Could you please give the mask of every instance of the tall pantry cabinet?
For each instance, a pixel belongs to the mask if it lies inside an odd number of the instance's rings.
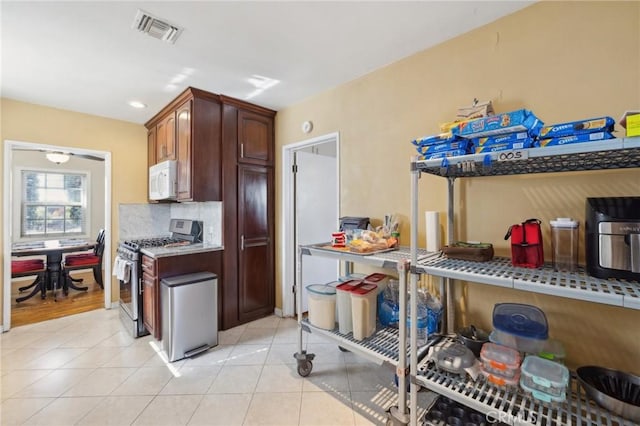
[[[223,234],[225,249],[223,264],[226,280],[237,282],[237,286],[224,286],[221,302],[228,306],[222,319],[223,328],[229,328],[273,313],[275,302],[275,246],[274,242],[275,204],[274,177],[274,111],[224,96],[220,96],[222,104],[222,130],[223,182],[223,211],[224,223]],[[234,313],[231,305],[237,309]]]
[[[275,111],[222,95],[214,94],[189,87],[146,124],[148,132],[148,166],[167,159],[177,160],[177,201],[222,201],[223,216],[222,233],[222,271],[218,273],[219,291],[219,324],[223,330],[272,314],[275,306],[275,256],[274,125]]]

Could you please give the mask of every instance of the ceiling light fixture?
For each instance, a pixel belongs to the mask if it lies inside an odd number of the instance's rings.
[[[59,164],[65,163],[69,160],[70,156],[71,155],[60,152],[49,152],[47,153],[46,154],[46,158],[50,161]]]
[[[147,107],[147,105],[139,101],[130,101],[129,104],[132,107],[138,109],[142,109]]]

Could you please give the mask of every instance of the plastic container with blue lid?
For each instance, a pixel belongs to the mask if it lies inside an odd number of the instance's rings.
[[[546,317],[543,311],[532,305],[512,303],[503,303],[494,305],[493,316],[493,323],[496,339],[501,344],[523,352],[535,354],[539,353],[543,348],[545,343],[548,338],[548,325]]]

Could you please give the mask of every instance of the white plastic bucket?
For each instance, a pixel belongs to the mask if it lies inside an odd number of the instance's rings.
[[[309,321],[312,325],[323,329],[332,330],[335,328],[336,308],[336,289],[330,285],[318,284],[313,284],[306,287],[308,292],[308,317]]]

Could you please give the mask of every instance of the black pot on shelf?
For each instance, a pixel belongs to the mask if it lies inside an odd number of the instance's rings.
[[[477,358],[479,358],[482,347],[485,343],[489,342],[489,334],[482,330],[477,328],[473,325],[470,325],[459,330],[457,334],[458,341],[472,351]]]

